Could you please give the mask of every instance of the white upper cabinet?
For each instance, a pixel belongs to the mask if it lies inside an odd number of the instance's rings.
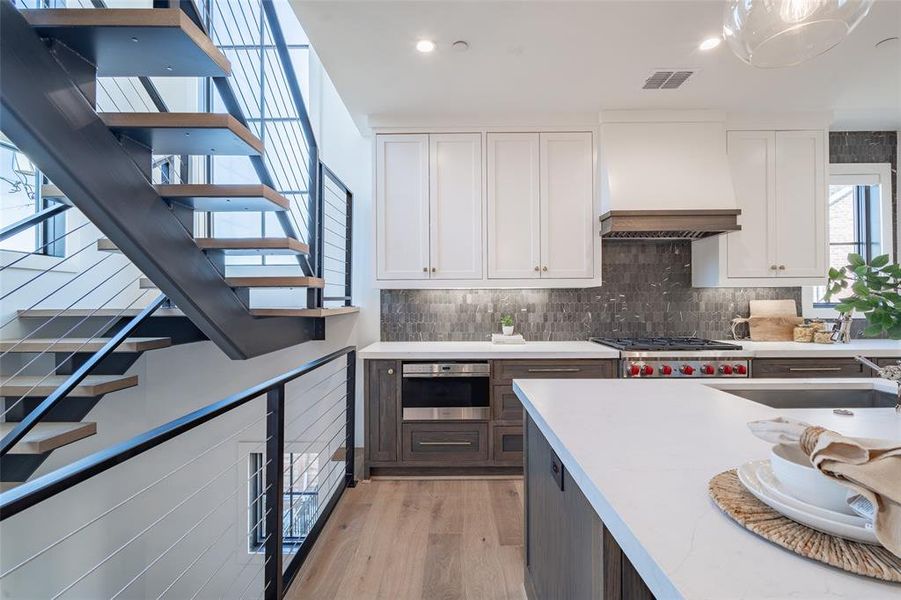
[[[594,190],[594,135],[590,132],[377,134],[376,208],[377,278],[381,287],[406,288],[439,288],[446,285],[473,287],[578,287],[601,284],[595,254],[599,255]]]
[[[412,280],[429,278],[429,136],[413,134],[377,136],[377,271],[379,279]]]
[[[776,261],[773,241],[775,236],[772,216],[775,212],[775,132],[737,131],[728,133],[728,155],[737,204],[743,210],[740,217],[741,231],[728,234],[728,274],[732,277],[769,277],[774,275],[772,268]]]
[[[527,279],[540,277],[541,260],[540,255],[539,144],[539,133],[488,133],[487,138],[487,184],[488,218],[487,241],[488,277],[492,279]]]
[[[590,132],[571,133],[540,133],[540,140],[541,268],[541,278],[592,278],[594,270],[593,167],[593,153],[592,136]]]
[[[827,269],[825,220],[826,213],[825,137],[823,131],[780,131],[776,134],[776,178],[775,247],[779,277],[824,277]]]
[[[821,284],[826,275],[828,246],[826,236],[827,193],[826,174],[826,138],[824,130],[787,130],[783,131],[731,131],[728,135],[729,160],[738,206],[742,211],[740,218],[741,231],[704,239],[693,243],[693,285],[701,287],[815,285]]]
[[[481,134],[429,134],[430,155],[429,183],[430,217],[430,278],[435,279],[480,279],[482,275],[482,167]]]

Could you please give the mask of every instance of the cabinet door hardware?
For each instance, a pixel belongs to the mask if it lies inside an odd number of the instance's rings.
[[[548,267],[546,266],[545,265],[542,269],[542,271],[546,272],[548,271]]]
[[[784,265],[779,265],[779,270],[785,270],[786,268],[786,266]]]
[[[423,267],[422,271],[428,273],[428,267]]]
[[[545,368],[529,368],[528,371],[530,373],[576,373],[581,371],[581,368],[569,367],[549,367]]]
[[[394,370],[393,368],[389,368],[387,371],[388,376],[389,375],[393,375],[394,374]]]
[[[438,270],[437,269],[436,267],[432,267],[431,270],[432,273],[434,273]]]
[[[791,372],[839,372],[843,369],[840,367],[790,367],[789,370]]]
[[[539,266],[535,266],[534,269],[536,272],[541,270]]]
[[[470,441],[447,441],[443,442],[435,441],[423,441],[419,442],[419,446],[471,446],[474,444]]]
[[[770,269],[773,270],[777,270],[778,266],[774,264],[770,266]]]

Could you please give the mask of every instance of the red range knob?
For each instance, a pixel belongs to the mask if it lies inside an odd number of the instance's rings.
[[[668,365],[663,365],[660,369],[660,370],[663,375],[667,375],[667,376],[672,374],[672,367]]]
[[[734,367],[736,373],[743,375],[747,374],[747,368],[744,364],[739,364]]]
[[[653,366],[645,365],[642,371],[643,375],[648,376],[650,376],[654,374],[654,370]]]
[[[708,364],[709,365],[703,365],[701,369],[702,373],[706,375],[712,375],[716,372],[713,366]]]
[[[694,369],[692,366],[688,365],[683,365],[680,370],[683,374],[687,375],[691,375],[694,373]]]
[[[727,375],[731,375],[733,372],[733,367],[730,365],[721,365],[720,370],[723,374]]]
[[[640,367],[634,364],[630,366],[629,372],[632,377],[636,377],[639,376],[640,372]]]

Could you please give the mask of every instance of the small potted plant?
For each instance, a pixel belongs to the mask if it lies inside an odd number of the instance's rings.
[[[512,316],[508,314],[501,315],[500,323],[502,327],[503,334],[507,336],[513,335],[514,329],[514,324]]]
[[[868,264],[859,254],[851,253],[848,257],[848,264],[838,269],[830,268],[825,302],[837,296],[838,303],[835,308],[842,316],[838,328],[838,341],[849,342],[851,318],[855,311],[862,313],[867,321],[868,325],[863,332],[865,336],[872,337],[884,335],[892,339],[901,339],[901,294],[898,289],[901,285],[901,264],[891,263],[889,255],[876,256]]]

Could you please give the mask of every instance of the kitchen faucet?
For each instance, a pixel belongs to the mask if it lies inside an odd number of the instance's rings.
[[[862,356],[855,356],[855,360],[876,371],[879,377],[898,383],[897,400],[895,407],[896,412],[901,413],[901,361],[895,365],[889,365],[882,367]]]

